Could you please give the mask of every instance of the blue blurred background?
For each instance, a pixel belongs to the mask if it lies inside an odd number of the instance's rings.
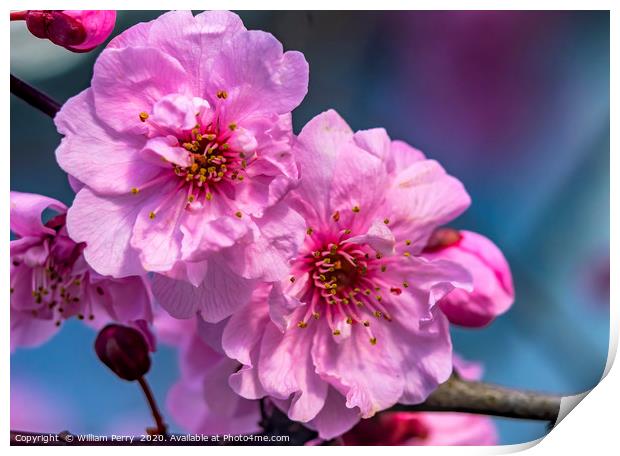
[[[609,14],[605,12],[266,12],[240,12],[247,27],[271,31],[287,48],[303,51],[310,64],[310,93],[293,115],[296,133],[313,116],[329,107],[338,110],[355,129],[384,126],[393,138],[406,140],[443,164],[448,171],[463,181],[474,203],[456,225],[486,234],[502,248],[513,269],[517,298],[511,311],[483,330],[453,330],[455,347],[464,357],[485,363],[485,380],[509,386],[571,395],[594,387],[601,377],[606,361],[609,336]],[[37,349],[19,350],[11,356],[12,410],[37,431],[70,430],[77,433],[139,433],[152,422],[138,386],[118,380],[97,361],[92,348],[94,333],[73,320],[49,343]],[[11,97],[11,189],[41,193],[71,203],[73,195],[53,156],[60,138],[49,118]],[[88,86],[96,53],[73,54],[27,34],[23,23],[11,23],[11,71],[63,101]],[[174,350],[161,346],[148,379],[162,404],[178,372]],[[497,419],[502,443],[524,443],[545,434],[543,423]],[[140,21],[153,19],[160,12],[119,12],[115,34]]]

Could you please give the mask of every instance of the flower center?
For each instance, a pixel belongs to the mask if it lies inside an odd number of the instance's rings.
[[[79,319],[85,319],[85,313],[90,321],[95,318],[92,307],[92,299],[86,299],[86,305],[83,301],[87,294],[86,286],[89,281],[89,271],[82,274],[72,274],[73,265],[83,250],[83,244],[77,244],[62,235],[58,234],[56,238],[50,237],[42,241],[48,244],[50,252],[43,265],[32,267],[31,293],[33,301],[33,306],[30,311],[34,317],[46,319],[56,319],[55,325],[60,326],[63,320],[75,315]],[[64,222],[64,214],[52,219],[45,224],[49,227],[59,230]],[[13,266],[18,267],[22,265],[22,260],[18,258],[13,258]],[[104,295],[104,290],[100,287],[96,287],[95,292],[100,295]],[[14,289],[12,284],[10,293],[13,294]]]
[[[251,146],[254,138],[244,136],[248,133],[240,132],[237,123],[225,121],[225,107],[223,103],[229,97],[225,91],[217,91],[218,104],[213,108],[209,106],[196,107],[195,124],[192,129],[174,128],[174,134],[170,135],[172,127],[158,124],[150,114],[143,112],[139,114],[140,120],[148,125],[152,135],[176,138],[177,144],[170,147],[183,147],[189,154],[189,164],[185,165],[170,162],[172,174],[178,179],[178,185],[173,194],[182,188],[186,188],[187,202],[186,209],[212,200],[217,193],[230,195],[233,185],[242,181],[247,177],[246,169],[256,158],[256,153]],[[132,193],[137,194],[139,191],[170,178],[170,173],[164,173],[138,188],[133,188]],[[158,210],[154,209],[150,214],[150,218],[154,219]]]
[[[198,123],[187,136],[179,138],[179,143],[190,152],[192,164],[186,167],[173,165],[174,174],[179,177],[188,190],[188,204],[202,197],[207,200],[211,200],[217,183],[224,181],[230,182],[243,181],[245,170],[248,164],[248,160],[245,153],[234,150],[231,144],[236,128],[234,123],[225,128],[220,128],[217,121],[204,125]]]
[[[348,240],[352,237],[351,229],[342,229],[339,215],[332,217],[338,229],[333,231],[333,226],[321,232],[308,228],[303,254],[294,261],[290,282],[295,283],[297,275],[308,274],[309,279],[298,295],[307,305],[306,315],[296,324],[300,328],[306,328],[312,319],[319,320],[324,316],[331,331],[334,336],[341,336],[344,325],[363,327],[368,333],[370,343],[375,345],[377,340],[371,329],[371,319],[392,321],[388,307],[394,304],[393,299],[402,294],[402,289],[409,286],[407,282],[395,284],[387,272],[389,268],[397,268],[403,257],[396,256],[385,256],[367,244],[359,244]],[[359,212],[359,208],[355,207],[354,212]]]

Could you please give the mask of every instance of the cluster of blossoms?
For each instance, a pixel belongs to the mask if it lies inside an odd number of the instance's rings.
[[[136,25],[114,38],[96,60],[91,86],[67,102],[54,120],[63,138],[55,156],[78,194],[68,210],[59,202],[35,195],[12,194],[12,229],[21,239],[12,242],[12,341],[19,346],[43,342],[62,319],[75,315],[98,323],[107,319],[138,324],[152,321],[151,292],[160,306],[153,326],[161,338],[179,346],[182,377],[169,393],[168,404],[173,417],[189,431],[203,433],[258,432],[258,399],[266,398],[290,418],[316,430],[322,440],[342,436],[344,443],[359,443],[370,437],[366,427],[402,429],[391,443],[435,444],[442,441],[442,427],[471,426],[481,431],[482,440],[467,435],[453,443],[492,443],[495,437],[487,420],[416,413],[373,416],[397,403],[418,404],[451,375],[454,365],[449,323],[473,327],[486,325],[511,306],[514,295],[509,267],[497,246],[479,234],[442,228],[469,207],[470,199],[462,184],[421,152],[377,129],[354,132],[333,109],[318,115],[294,136],[290,116],[308,91],[308,65],[301,53],[287,50],[269,33],[246,30],[238,16],[228,12],[170,12],[151,22]],[[42,225],[41,212],[49,206],[60,214]]]

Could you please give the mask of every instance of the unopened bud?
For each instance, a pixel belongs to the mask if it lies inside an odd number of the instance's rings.
[[[151,364],[148,345],[143,335],[139,330],[129,327],[116,324],[110,324],[103,328],[99,333],[95,342],[95,350],[100,360],[105,364],[117,375],[121,378],[130,381],[138,380],[148,372]]]
[[[54,43],[74,52],[87,52],[102,44],[109,36],[114,28],[116,17],[116,11],[70,10],[28,10],[22,15],[30,32],[38,38],[48,39]]]

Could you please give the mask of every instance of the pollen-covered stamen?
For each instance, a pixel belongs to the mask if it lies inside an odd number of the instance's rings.
[[[85,287],[88,280],[88,273],[73,275],[71,271],[71,267],[64,264],[56,264],[53,258],[49,257],[44,265],[33,269],[32,280],[33,316],[56,320],[55,324],[60,327],[61,321],[74,315],[81,319],[85,318],[82,312],[86,311],[90,320],[94,319],[90,302],[84,306]]]
[[[225,183],[230,184],[242,182],[247,176],[247,169],[256,159],[256,151],[239,150],[239,135],[243,134],[237,123],[223,120],[226,101],[229,96],[226,91],[221,90],[216,93],[216,102],[214,111],[208,116],[201,112],[195,114],[196,124],[189,130],[180,130],[175,133],[179,146],[187,150],[190,164],[186,166],[170,163],[173,173],[187,190],[187,207],[210,202],[222,188],[217,188]],[[158,125],[154,118],[145,111],[138,114],[138,119],[149,127],[149,135],[169,137],[171,133],[169,127]],[[162,179],[169,179],[170,175],[165,173],[138,187],[133,187],[130,192],[135,195],[145,189],[162,183]],[[168,161],[162,156],[163,161]]]
[[[250,154],[237,150],[230,144],[234,144],[234,137],[237,133],[237,124],[231,123],[226,126],[220,126],[218,119],[205,125],[201,124],[201,118],[197,115],[197,124],[190,132],[179,138],[179,142],[190,154],[191,164],[185,167],[173,165],[174,174],[184,182],[188,190],[188,203],[210,201],[217,190],[218,182],[239,182],[244,180],[247,168],[256,157],[254,152]]]
[[[362,245],[347,241],[352,235],[352,230],[347,228],[340,229],[336,232],[324,233],[319,230],[307,228],[305,247],[308,253],[297,258],[293,266],[292,284],[295,278],[307,273],[310,278],[299,296],[308,304],[304,317],[296,324],[300,328],[307,328],[313,319],[321,319],[324,315],[326,324],[333,336],[342,336],[343,324],[366,332],[369,342],[373,345],[377,344],[377,339],[372,330],[373,322],[392,322],[392,313],[390,309],[397,304],[398,297],[402,294],[403,283],[394,283],[387,271],[392,268],[398,269],[398,263],[406,261],[402,256],[385,255],[366,244]],[[331,216],[334,221],[340,221],[340,215],[336,212]]]

